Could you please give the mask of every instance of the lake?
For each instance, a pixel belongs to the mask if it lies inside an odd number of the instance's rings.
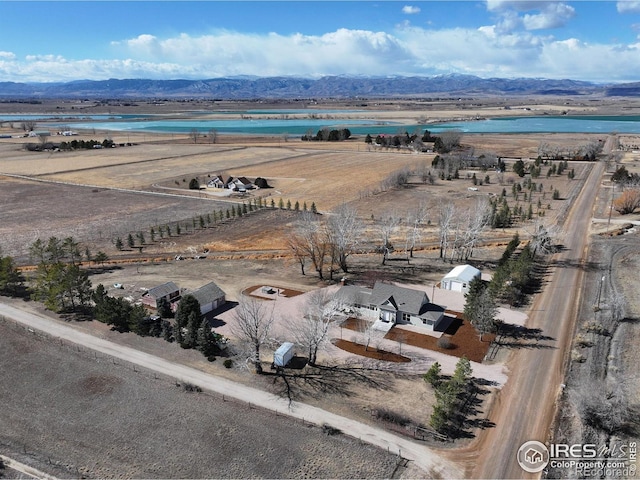
[[[388,121],[353,119],[332,119],[314,118],[314,114],[326,114],[332,111],[300,109],[302,110],[253,110],[240,112],[214,112],[218,114],[230,113],[235,116],[239,113],[246,115],[244,119],[188,119],[164,118],[154,115],[106,115],[78,116],[68,115],[61,116],[49,115],[8,115],[0,116],[0,121],[10,121],[64,118],[65,126],[73,130],[90,129],[113,131],[127,131],[169,133],[188,133],[195,129],[204,134],[212,130],[220,133],[267,135],[302,135],[310,132],[314,133],[323,128],[336,129],[347,128],[355,135],[399,134],[421,132],[427,129],[436,134],[451,129],[457,129],[469,134],[494,133],[595,133],[608,134],[613,132],[640,134],[640,116],[553,116],[549,115],[533,117],[505,117],[434,124],[406,124]],[[250,118],[251,114],[274,114],[274,118]],[[196,112],[184,114],[189,116],[206,114],[213,112]],[[309,114],[305,117],[287,117],[294,114]],[[335,110],[335,113],[349,113]]]

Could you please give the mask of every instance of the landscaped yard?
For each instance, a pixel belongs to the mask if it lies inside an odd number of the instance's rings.
[[[400,326],[394,326],[383,338],[393,341],[458,357],[464,356],[474,362],[482,362],[495,335],[485,334],[482,343],[475,329],[469,322],[457,317],[450,325],[442,337],[450,339],[450,348],[446,349],[438,346],[438,338],[430,335],[404,329]],[[355,331],[361,331],[360,323],[364,320],[349,318],[340,326]],[[449,311],[447,315],[453,315]],[[370,352],[366,350],[365,354]],[[359,352],[351,352],[361,354]]]

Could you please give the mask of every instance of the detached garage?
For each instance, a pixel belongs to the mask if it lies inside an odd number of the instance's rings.
[[[226,294],[214,282],[210,282],[191,293],[198,301],[200,303],[202,316],[220,307],[226,303]]]
[[[459,265],[449,272],[441,281],[441,288],[446,290],[459,291],[457,292],[467,293],[469,288],[469,283],[475,278],[481,278],[481,271],[470,265]]]

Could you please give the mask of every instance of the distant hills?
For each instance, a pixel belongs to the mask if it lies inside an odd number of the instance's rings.
[[[314,98],[375,98],[411,96],[412,97],[506,95],[512,96],[527,95],[553,95],[640,96],[640,83],[612,84],[605,85],[573,80],[480,78],[475,76],[454,74],[429,77],[374,77],[328,76],[315,79],[291,77],[234,77],[199,80],[114,79],[98,81],[83,80],[61,83],[30,83],[0,82],[0,99],[47,98],[118,98],[122,99],[161,98],[171,99],[200,98],[237,100],[266,98],[277,99]]]

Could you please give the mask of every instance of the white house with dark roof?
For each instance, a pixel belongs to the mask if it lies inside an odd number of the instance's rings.
[[[441,328],[444,317],[444,308],[430,302],[426,292],[377,281],[372,289],[364,287],[352,285],[342,287],[337,294],[343,302],[350,305],[362,315],[371,318],[388,325],[388,329],[395,324],[420,326],[432,331]]]
[[[210,188],[226,188],[228,183],[232,180],[232,177],[225,179],[220,175],[217,175],[207,182],[207,186]]]
[[[475,278],[481,278],[481,271],[470,265],[458,265],[445,275],[441,281],[441,288],[446,290],[459,291],[457,292],[467,293],[469,289],[469,283]]]
[[[229,183],[227,187],[236,190],[246,190],[254,188],[254,184],[250,180],[245,177],[238,177],[233,179]]]
[[[200,304],[202,316],[220,307],[226,303],[226,294],[215,282],[211,282],[190,293],[188,293],[197,299]]]

